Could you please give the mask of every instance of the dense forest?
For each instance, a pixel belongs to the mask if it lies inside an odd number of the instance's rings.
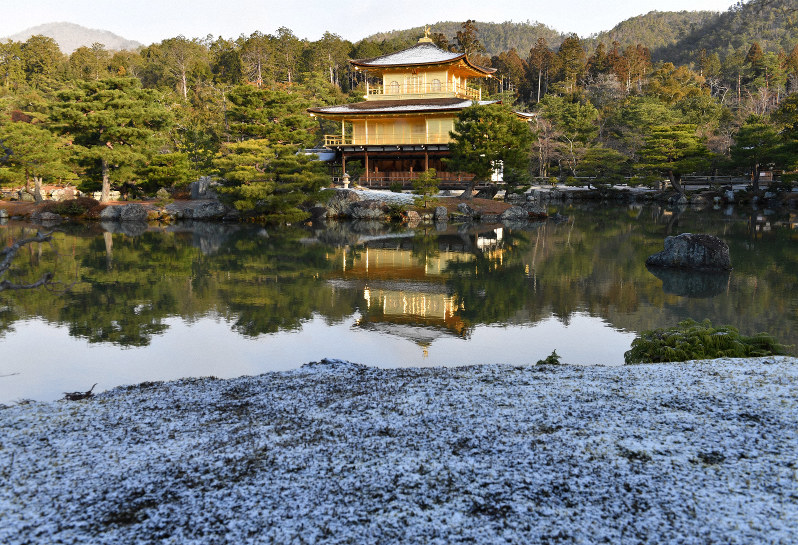
[[[217,175],[228,181],[228,197],[241,205],[267,201],[276,191],[312,193],[325,183],[324,172],[293,152],[322,143],[323,134],[335,129],[305,114],[307,107],[363,100],[366,75],[351,68],[348,59],[374,57],[413,45],[422,32],[395,33],[354,43],[329,32],[316,41],[301,40],[285,27],[272,35],[258,32],[237,38],[176,36],[134,51],[110,51],[101,44],[78,48],[67,57],[52,39],[36,34],[23,42],[0,42],[0,185],[35,188],[50,182],[70,183],[84,190],[98,190],[101,185],[123,187],[128,194],[152,194],[161,187],[178,188],[201,175]],[[514,108],[535,111],[529,170],[534,175],[575,181],[588,176],[609,181],[623,176],[644,183],[667,174],[676,185],[684,173],[751,173],[756,188],[758,172],[771,167],[788,173],[798,168],[798,11],[789,0],[751,0],[717,16],[703,13],[651,14],[626,21],[611,32],[586,39],[554,33],[541,25],[514,24],[484,25],[470,21],[432,26],[432,37],[441,48],[467,52],[476,63],[497,68],[496,76],[482,83],[487,94]],[[513,42],[521,47],[498,51],[497,46]]]

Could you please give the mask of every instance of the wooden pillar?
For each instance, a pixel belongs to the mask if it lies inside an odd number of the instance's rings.
[[[369,180],[369,165],[368,154],[367,149],[365,152],[364,150],[365,160],[365,171],[364,175],[365,177],[365,181],[368,182]]]
[[[425,171],[429,170],[429,154],[427,150],[425,150]]]
[[[346,156],[344,151],[342,149],[342,178],[346,173]]]

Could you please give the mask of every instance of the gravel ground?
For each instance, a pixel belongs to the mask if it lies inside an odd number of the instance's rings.
[[[378,369],[329,360],[290,371],[229,380],[195,379],[121,387],[84,401],[23,404],[0,409],[0,544],[273,543],[613,543],[735,544],[794,543],[798,530],[798,359],[780,357],[754,360],[727,360],[618,367],[541,366],[521,367],[494,365],[453,368]]]

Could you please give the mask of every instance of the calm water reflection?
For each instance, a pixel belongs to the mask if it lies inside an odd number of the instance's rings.
[[[798,297],[793,290],[798,274],[796,218],[781,214],[705,211],[672,211],[656,207],[598,207],[561,209],[570,219],[521,227],[495,226],[407,229],[375,224],[347,224],[267,230],[250,226],[202,224],[155,229],[144,226],[65,226],[51,244],[25,247],[10,277],[24,283],[52,271],[60,284],[53,290],[0,293],[0,401],[59,398],[63,391],[86,389],[96,381],[100,390],[127,383],[207,375],[225,377],[291,368],[321,357],[337,357],[379,366],[448,365],[494,362],[533,363],[556,349],[569,364],[619,364],[637,331],[673,324],[688,317],[738,326],[745,333],[769,330],[785,343],[797,344]],[[644,267],[645,257],[661,249],[664,235],[698,231],[720,236],[730,244],[734,270],[728,275],[654,275]],[[0,244],[30,233],[31,226],[10,223],[0,226]]]

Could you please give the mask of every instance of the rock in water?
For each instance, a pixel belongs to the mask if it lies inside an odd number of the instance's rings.
[[[720,239],[711,235],[684,233],[674,237],[666,237],[664,244],[664,250],[649,257],[646,261],[647,266],[710,270],[731,270],[731,265],[728,245]]]

